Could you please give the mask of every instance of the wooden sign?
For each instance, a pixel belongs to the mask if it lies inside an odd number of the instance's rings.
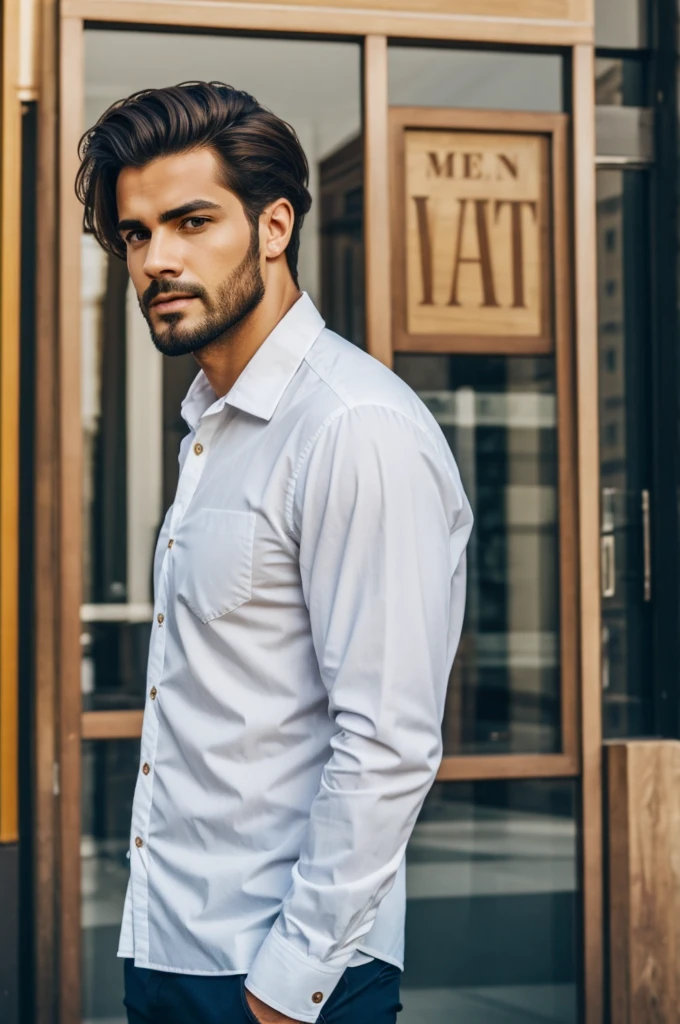
[[[393,280],[396,305],[394,348],[400,350],[441,351],[479,351],[516,354],[546,352],[553,348],[554,202],[555,195],[553,137],[562,117],[496,113],[392,109],[393,211]]]

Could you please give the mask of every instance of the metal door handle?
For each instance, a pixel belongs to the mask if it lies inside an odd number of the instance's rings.
[[[616,558],[615,537],[613,533],[610,533],[601,535],[601,562],[602,598],[611,598],[615,596],[616,590]]]
[[[645,602],[651,601],[652,591],[651,546],[650,517],[650,495],[649,490],[645,489],[641,493],[642,523],[643,537],[643,597]]]

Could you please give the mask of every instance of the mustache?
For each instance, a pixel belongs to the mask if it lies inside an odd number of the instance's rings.
[[[207,299],[207,294],[204,288],[199,285],[194,285],[177,281],[161,280],[153,280],[149,286],[143,294],[140,301],[144,310],[148,312],[151,304],[158,296],[174,294],[195,296],[201,299],[205,302]]]

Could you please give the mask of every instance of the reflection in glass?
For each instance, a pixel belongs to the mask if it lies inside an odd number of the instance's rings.
[[[427,799],[407,852],[406,968],[403,978],[401,1024],[576,1024],[578,1018],[577,961],[577,838],[574,783],[570,780],[437,783]]]
[[[163,517],[175,495],[179,443],[186,430],[179,406],[198,368],[191,357],[164,360],[152,345],[123,261],[105,256],[91,236],[82,237],[82,412],[84,451],[82,674],[83,707],[96,710],[137,707],[143,704],[148,634],[152,613],[152,554]],[[112,102],[137,90],[199,79],[227,81],[248,91],[295,127],[308,158],[313,204],[302,232],[299,266],[301,284],[320,307],[328,325],[359,345],[364,344],[360,46],[350,43],[99,30],[91,29],[85,33],[85,127],[92,125]]]
[[[640,107],[645,106],[647,101],[646,80],[646,63],[637,57],[622,57],[598,56],[595,60],[595,101],[598,106],[624,106]]]
[[[476,51],[468,49],[393,45],[388,50],[389,88],[389,103],[393,106],[424,106],[527,111],[559,112],[563,110],[563,67],[561,57],[552,54],[514,53],[503,51]]]
[[[450,678],[444,724],[444,754],[551,753],[560,750],[559,570],[558,555],[556,414],[553,358],[426,355],[399,355],[395,359],[395,370],[418,392],[441,426],[455,456],[476,519],[468,551],[468,583],[466,616],[459,650]]]
[[[649,686],[651,658],[651,592],[645,592],[645,493],[649,491],[650,461],[648,432],[649,318],[648,184],[646,174],[637,171],[601,170],[597,174],[597,230],[600,454],[603,571],[602,638],[603,735],[608,738],[650,735],[654,722],[653,691]]]
[[[139,740],[112,740],[108,741],[85,741],[82,746],[82,822],[81,845],[82,937],[82,982],[83,1018],[86,1024],[126,1024],[126,1015],[122,1004],[123,988],[122,961],[116,957],[123,906],[129,871],[127,856],[133,791],[139,766]]]

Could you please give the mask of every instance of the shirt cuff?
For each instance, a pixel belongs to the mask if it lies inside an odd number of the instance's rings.
[[[346,964],[335,966],[327,965],[300,952],[274,925],[261,946],[246,978],[245,985],[249,991],[268,1005],[282,1013],[306,1024],[313,1024],[345,971]]]

